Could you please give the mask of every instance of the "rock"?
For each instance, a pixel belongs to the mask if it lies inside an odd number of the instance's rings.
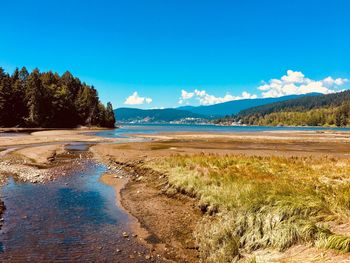
[[[119,249],[117,249],[116,252],[119,253],[122,251]]]
[[[143,178],[143,176],[139,176],[136,180],[137,181],[141,181]]]
[[[145,258],[147,260],[151,259],[151,255],[146,255]]]
[[[123,232],[122,234],[124,238],[128,238],[129,236],[130,235],[126,232]]]

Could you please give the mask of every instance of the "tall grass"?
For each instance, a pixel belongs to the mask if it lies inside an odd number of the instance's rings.
[[[199,223],[195,234],[200,250],[202,259],[208,262],[236,262],[240,257],[242,252],[248,252],[261,248],[272,247],[282,251],[296,244],[308,243],[319,247],[335,249],[345,252],[350,252],[350,237],[333,233],[328,226],[328,222],[350,223],[350,161],[327,158],[318,159],[289,157],[249,157],[242,155],[230,155],[224,156],[199,154],[190,156],[175,155],[168,158],[155,160],[149,166],[168,175],[169,185],[169,192],[179,191],[184,192],[198,198],[202,207],[206,208],[207,213],[217,215],[204,217],[203,222]]]

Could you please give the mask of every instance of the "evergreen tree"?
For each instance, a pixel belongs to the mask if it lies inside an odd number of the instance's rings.
[[[26,120],[29,127],[37,127],[41,126],[41,122],[43,119],[43,112],[41,111],[43,100],[43,89],[42,84],[40,78],[40,74],[38,69],[36,69],[28,76],[27,80],[26,91],[26,102],[28,110],[28,116]]]
[[[113,110],[113,107],[111,103],[109,102],[107,103],[106,114],[106,127],[113,127],[114,129],[115,125],[115,121],[116,122]]]
[[[10,77],[1,67],[0,70],[0,126],[5,127],[19,126],[28,127],[75,127],[79,125],[114,127],[115,121],[112,106],[110,103],[106,107],[100,103],[96,89],[92,86],[87,85],[76,78],[68,71],[61,76],[50,71],[41,74],[37,68],[29,74],[24,66],[21,70],[16,69]]]
[[[16,68],[15,72],[13,73],[11,81],[12,81],[12,94],[10,104],[11,102],[11,112],[13,113],[13,117],[10,126],[23,126],[24,124],[24,116],[26,116],[27,112],[24,98],[25,96],[25,87],[20,77],[20,73],[18,69]]]
[[[9,75],[5,73],[3,69],[1,67],[0,70],[0,126],[6,127],[11,125],[11,121],[13,117],[12,115],[11,106],[11,100],[12,94],[11,83]]]

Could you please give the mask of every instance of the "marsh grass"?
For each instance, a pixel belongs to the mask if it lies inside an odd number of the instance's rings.
[[[296,244],[311,244],[319,247],[338,250],[344,252],[350,252],[350,237],[332,232],[327,226],[329,222],[350,223],[350,161],[327,158],[315,159],[311,158],[283,157],[249,157],[242,155],[230,155],[224,156],[199,154],[190,156],[178,155],[153,161],[149,166],[168,175],[169,185],[168,191],[186,193],[199,199],[201,207],[205,207],[208,214],[215,214],[215,216],[207,216],[199,223],[195,234],[200,250],[202,259],[208,262],[236,262],[240,257],[242,251],[247,252],[268,247],[276,248],[282,251]]]

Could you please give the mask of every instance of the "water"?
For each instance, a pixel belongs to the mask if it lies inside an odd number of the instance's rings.
[[[350,128],[307,127],[283,127],[261,126],[227,126],[205,125],[199,125],[171,124],[140,124],[136,125],[122,125],[119,129],[97,132],[96,134],[103,137],[118,138],[127,138],[133,134],[150,134],[170,132],[216,132],[220,133],[239,132],[252,132],[275,131],[320,131],[325,130],[346,131],[350,131]]]
[[[11,177],[8,182],[1,190],[1,196],[7,208],[4,215],[4,224],[0,232],[0,262],[130,262],[130,256],[134,250],[144,254],[147,252],[146,248],[137,243],[135,238],[125,239],[122,235],[122,231],[129,231],[128,222],[130,217],[116,205],[116,196],[115,189],[100,182],[100,177],[108,169],[103,165],[98,165],[91,161],[86,161],[83,170],[74,171],[51,182],[44,184],[34,184],[17,182]],[[138,261],[136,257],[132,262]]]

